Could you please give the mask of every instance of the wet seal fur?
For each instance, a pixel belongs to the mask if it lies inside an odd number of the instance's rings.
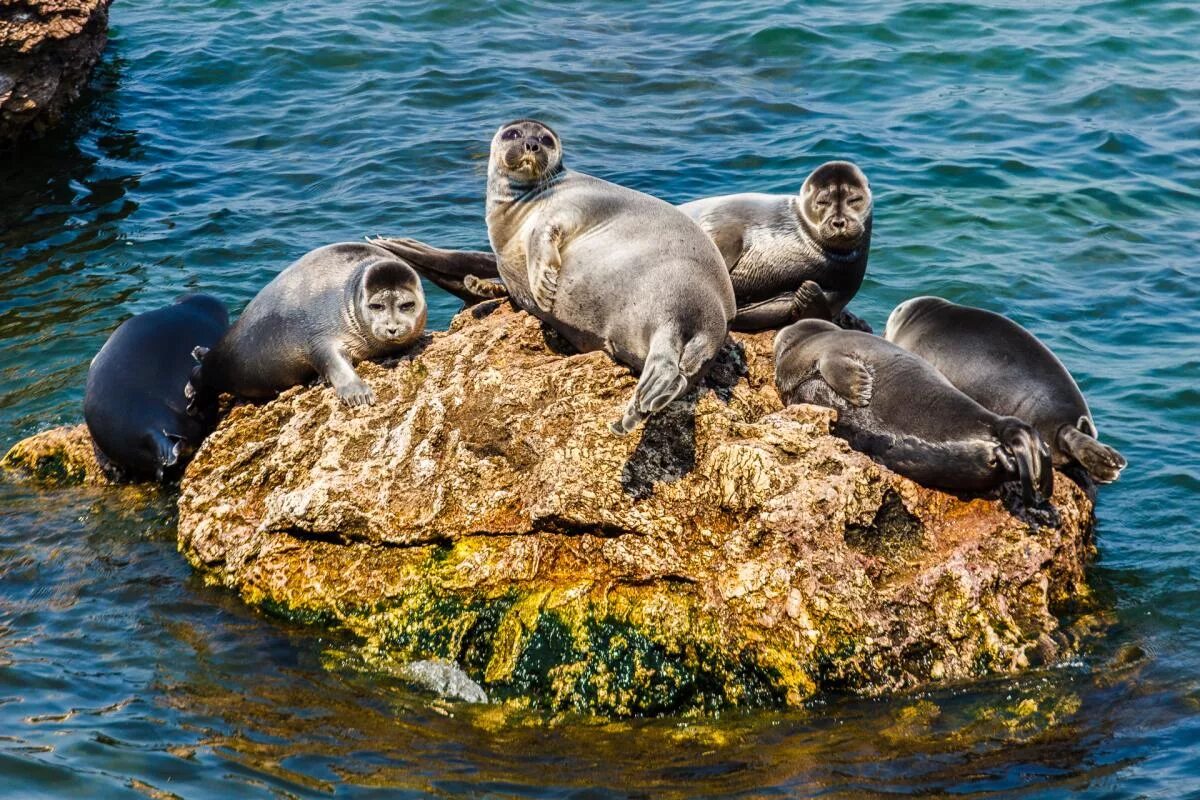
[[[746,331],[775,329],[804,318],[836,320],[861,286],[868,261],[873,214],[873,197],[865,174],[851,162],[833,160],[817,167],[805,180],[798,196],[745,193],[700,199],[679,206],[713,239],[729,269],[739,307],[731,328]]]
[[[1098,432],[1086,401],[1068,370],[1049,348],[1023,327],[1002,315],[982,309],[956,304],[941,298],[925,296],[906,301],[891,311],[884,334],[887,340],[925,359],[957,388],[996,414],[1020,418],[1034,427],[1050,447],[1056,467],[1077,464],[1099,483],[1115,481],[1127,462],[1116,450],[1097,441]]]
[[[615,433],[629,433],[647,416],[662,410],[701,378],[724,343],[736,309],[732,286],[718,251],[709,238],[680,211],[662,200],[563,167],[560,139],[552,129],[536,120],[517,120],[501,126],[493,137],[488,175],[487,216],[489,238],[498,260],[498,270],[515,304],[552,326],[581,352],[602,350],[641,376],[622,418],[610,426]]]
[[[833,432],[892,470],[925,485],[952,490],[989,491],[1010,480],[1019,480],[1026,506],[1043,505],[1052,495],[1053,475],[1049,450],[1033,426],[1015,417],[996,415],[960,391],[924,360],[878,337],[862,332],[842,330],[829,321],[802,320],[780,331],[775,338],[776,386],[785,404],[808,403],[834,408],[839,412]]]
[[[98,461],[110,480],[164,480],[176,478],[210,429],[212,420],[189,414],[186,389],[194,364],[192,350],[213,347],[228,328],[228,314],[222,302],[209,295],[188,293],[169,306],[134,316],[120,325],[94,357],[88,371],[84,402],[84,415]]]
[[[201,407],[225,392],[251,400],[269,399],[291,386],[302,385],[318,375],[328,381],[344,404],[351,406],[374,403],[374,394],[353,368],[359,361],[396,354],[419,340],[426,322],[426,305],[419,278],[409,265],[387,250],[368,243],[347,242],[317,248],[290,265],[257,294],[234,325],[211,352],[205,354],[192,382]]]

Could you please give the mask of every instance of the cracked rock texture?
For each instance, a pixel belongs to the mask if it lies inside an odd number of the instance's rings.
[[[112,0],[0,0],[0,147],[39,136],[59,122],[67,109],[85,86],[107,42],[108,9]]]
[[[398,362],[360,367],[379,400],[371,408],[345,409],[326,386],[294,389],[264,406],[238,405],[200,450],[184,477],[179,505],[179,549],[199,571],[270,611],[345,629],[361,637],[362,649],[383,668],[426,657],[455,660],[492,695],[551,709],[624,715],[713,710],[733,705],[797,704],[824,688],[876,693],[1026,667],[1059,656],[1066,640],[1053,613],[1088,595],[1083,571],[1091,552],[1092,504],[1080,487],[1060,476],[1054,498],[1062,526],[1034,528],[1014,517],[995,499],[957,497],[921,487],[888,471],[829,434],[833,411],[811,406],[782,408],[773,385],[770,334],[736,335],[703,387],[627,438],[612,435],[605,424],[619,416],[636,380],[601,353],[571,354],[533,318],[503,302],[469,309]]]

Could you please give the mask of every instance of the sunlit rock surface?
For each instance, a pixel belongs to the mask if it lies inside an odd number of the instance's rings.
[[[49,429],[18,442],[0,460],[0,470],[9,475],[29,479],[48,484],[104,484],[108,482],[94,454],[93,446],[85,425],[80,425]]]
[[[0,148],[22,139],[34,138],[59,122],[70,103],[74,101],[84,87],[107,42],[108,8],[112,0],[0,0]]]
[[[1062,526],[1034,528],[1010,515],[997,499],[963,499],[917,486],[877,465],[828,433],[833,412],[815,407],[781,408],[772,381],[769,334],[736,336],[700,392],[626,438],[607,431],[634,389],[634,377],[601,353],[572,355],[531,316],[495,304],[459,314],[448,332],[432,334],[415,353],[392,364],[360,367],[379,400],[373,408],[344,409],[327,387],[296,389],[263,406],[237,406],[207,442],[185,474],[179,506],[179,549],[200,572],[271,611],[352,631],[381,666],[434,657],[456,661],[495,698],[520,697],[539,707],[624,715],[798,703],[824,688],[874,693],[1020,668],[1060,656],[1063,640],[1053,612],[1088,594],[1082,570],[1091,553],[1092,504],[1078,487],[1060,476],[1055,495]]]

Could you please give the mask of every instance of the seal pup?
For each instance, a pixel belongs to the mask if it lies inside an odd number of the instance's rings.
[[[891,469],[922,484],[955,490],[985,491],[1013,479],[1020,481],[1025,504],[1034,507],[1051,496],[1053,476],[1048,449],[1034,428],[1018,418],[996,415],[957,389],[929,364],[894,344],[867,333],[842,330],[829,321],[803,319],[778,332],[774,347],[777,390],[786,404],[809,403],[835,408],[839,413],[833,432],[848,441],[853,448],[872,456]]]
[[[409,265],[384,249],[368,243],[346,242],[316,248],[286,268],[258,293],[220,342],[202,358],[193,383],[194,393],[210,402],[223,391],[247,399],[269,399],[289,387],[303,384],[316,376],[326,379],[346,406],[373,404],[375,395],[353,368],[359,361],[397,353],[420,339],[426,320],[426,305],[419,278]]]
[[[498,271],[515,304],[552,326],[581,352],[602,350],[640,375],[636,390],[621,419],[610,426],[615,433],[629,433],[643,420],[680,396],[703,375],[723,344],[736,309],[731,279],[714,244],[687,216],[663,200],[563,167],[561,140],[553,130],[537,120],[521,119],[501,125],[493,137],[489,162],[486,215],[489,239],[497,258]]]
[[[1018,417],[1036,428],[1050,447],[1056,467],[1076,462],[1094,479],[1103,484],[1115,481],[1127,462],[1116,450],[1097,441],[1097,429],[1085,399],[1068,370],[1047,346],[1020,325],[997,313],[928,296],[911,299],[894,308],[887,321],[885,339],[925,359],[960,390],[996,414]]]
[[[84,415],[97,459],[110,480],[163,480],[179,473],[208,432],[207,420],[189,414],[185,390],[194,365],[192,349],[213,347],[228,328],[228,314],[222,302],[209,295],[188,293],[166,307],[137,315],[123,322],[106,341],[89,366],[84,399]]]
[[[713,239],[727,265],[737,299],[738,310],[732,326],[735,330],[751,331],[778,328],[802,318],[836,320],[863,283],[871,239],[873,199],[867,178],[855,164],[845,161],[830,161],[815,168],[803,183],[798,196],[745,193],[700,199],[679,206]],[[852,328],[866,324],[849,314]]]

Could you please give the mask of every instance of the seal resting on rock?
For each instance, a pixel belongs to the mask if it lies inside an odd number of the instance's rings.
[[[736,307],[728,272],[711,240],[679,210],[657,198],[563,167],[560,137],[545,124],[524,118],[501,126],[492,140],[487,189],[487,228],[501,278],[516,305],[552,326],[581,352],[602,350],[640,375],[635,392],[622,418],[610,426],[617,433],[629,433],[648,415],[660,411],[702,376],[725,341]]]
[[[834,432],[891,469],[925,485],[954,490],[985,491],[1011,480],[1019,480],[1026,506],[1038,506],[1051,497],[1053,476],[1049,450],[1033,427],[1016,417],[996,415],[960,391],[924,360],[879,337],[856,331],[844,331],[829,321],[802,320],[781,330],[775,338],[776,386],[785,404],[808,403],[834,408],[839,412]]]
[[[187,413],[188,401],[185,392],[194,364],[192,350],[214,346],[228,327],[227,310],[217,298],[202,294],[187,294],[169,306],[134,316],[120,325],[93,359],[88,370],[83,412],[98,462],[111,480],[161,480],[177,476],[208,431],[207,421]]]
[[[1050,447],[1056,467],[1077,463],[1095,480],[1104,484],[1116,480],[1127,462],[1116,450],[1097,441],[1097,429],[1083,394],[1065,366],[1049,348],[1023,327],[1002,315],[982,309],[956,304],[941,298],[925,296],[907,300],[893,310],[886,324],[885,339],[925,359],[957,388],[996,414],[1020,418],[1035,427]]]
[[[872,223],[872,195],[866,176],[855,164],[844,161],[830,161],[816,168],[805,180],[798,196],[745,193],[700,199],[679,206],[713,239],[729,269],[739,308],[731,327],[737,330],[752,331],[778,328],[802,318],[836,320],[862,284],[868,260]],[[849,327],[865,327],[861,320],[846,313]]]
[[[353,368],[359,361],[394,354],[416,342],[423,333],[427,310],[419,278],[409,265],[387,250],[372,244],[350,242],[329,245],[313,250],[286,268],[254,297],[235,324],[211,351],[204,355],[192,383],[201,407],[223,392],[250,399],[268,399],[291,386],[302,385],[318,375],[328,381],[344,404],[352,406],[374,403],[372,391]]]

